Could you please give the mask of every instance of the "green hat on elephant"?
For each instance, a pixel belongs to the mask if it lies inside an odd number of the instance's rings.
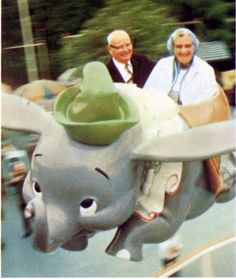
[[[80,87],[71,87],[62,92],[57,98],[54,107],[54,116],[57,122],[58,122],[64,126],[68,134],[75,140],[83,143],[95,145],[105,145],[110,144],[119,138],[122,133],[139,122],[139,116],[135,106],[124,94],[120,95],[117,91],[106,67],[102,62],[91,62],[86,64],[83,70],[83,82]]]

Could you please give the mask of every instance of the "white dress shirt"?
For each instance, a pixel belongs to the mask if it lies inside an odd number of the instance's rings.
[[[120,73],[125,82],[126,82],[130,79],[131,75],[127,70],[126,67],[125,63],[121,63],[117,61],[113,58],[113,61],[115,65]],[[131,72],[133,72],[133,68],[131,63],[130,61],[126,62],[128,63],[128,66]]]

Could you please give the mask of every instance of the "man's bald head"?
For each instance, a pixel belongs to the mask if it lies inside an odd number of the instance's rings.
[[[118,40],[125,39],[123,38],[128,39],[129,39],[131,43],[131,40],[129,35],[126,31],[122,30],[115,30],[113,31],[112,32],[108,34],[107,39],[107,44],[110,45],[117,41]]]

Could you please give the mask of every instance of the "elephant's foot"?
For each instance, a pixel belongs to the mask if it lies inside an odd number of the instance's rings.
[[[75,237],[73,239],[69,240],[61,246],[63,249],[73,251],[81,251],[86,249],[88,244],[88,240],[86,236],[79,236]]]
[[[106,249],[106,253],[112,256],[115,256],[122,259],[133,261],[141,261],[143,257],[142,256],[142,245],[136,242],[133,242],[130,240],[122,238],[122,235],[120,230],[118,228],[118,230],[114,238],[107,248]]]
[[[225,191],[223,191],[217,196],[216,201],[216,202],[221,203],[227,202],[231,200],[235,197],[236,193],[236,185],[235,187],[236,174],[235,159],[234,154],[227,154],[221,157],[221,165],[220,170],[224,186]]]
[[[217,196],[216,201],[218,203],[224,203],[230,201],[235,198],[236,194],[236,188],[235,186],[231,188],[227,191],[222,192],[221,194]],[[234,180],[234,186],[235,184],[235,178]]]
[[[22,238],[26,238],[32,235],[33,234],[33,230],[34,229],[30,228],[26,230],[22,237]]]

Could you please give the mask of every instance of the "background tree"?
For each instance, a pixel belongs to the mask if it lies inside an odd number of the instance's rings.
[[[11,85],[15,84],[17,85],[23,84],[27,79],[25,61],[24,52],[24,48],[14,49],[7,49],[13,46],[22,45],[22,39],[20,26],[19,15],[17,5],[15,1],[2,0],[2,31],[1,35],[2,49],[1,55],[2,65],[2,81]]]
[[[30,0],[30,6],[33,25],[35,35],[38,36],[38,39],[44,39],[47,45],[51,70],[51,77],[55,79],[59,75],[60,71],[60,67],[61,61],[56,58],[58,58],[57,53],[61,46],[60,43],[60,38],[64,35],[75,34],[79,32],[83,23],[87,20],[93,17],[97,10],[98,9],[103,6],[103,0],[99,1],[93,0],[79,0],[75,1],[69,0],[59,0],[61,1],[53,0]]]
[[[35,42],[45,42],[47,46],[49,58],[51,74],[51,78],[55,79],[60,72],[60,61],[57,60],[57,55],[55,55],[60,48],[60,39],[63,34],[74,34],[80,31],[82,23],[86,20],[94,16],[97,9],[103,6],[103,0],[98,1],[94,0],[41,0],[28,0]],[[3,0],[2,5],[2,80],[7,83],[11,84],[15,87],[27,82],[26,69],[24,60],[25,58],[23,48],[11,49],[5,49],[9,47],[23,45],[22,41],[17,0]]]
[[[83,24],[83,28],[78,36],[70,37],[65,37],[61,39],[62,48],[58,54],[62,62],[63,70],[73,67],[83,67],[84,64],[92,60],[99,60],[103,62],[107,62],[109,57],[106,47],[106,37],[108,33],[115,29],[125,29],[132,37],[134,41],[134,47],[136,52],[144,54],[155,61],[159,59],[159,57],[166,54],[166,42],[167,36],[177,21],[174,17],[169,15],[167,5],[158,5],[150,0],[109,0],[105,7],[98,10],[95,17],[87,21]]]
[[[204,41],[221,40],[225,42],[231,50],[233,56],[235,52],[234,33],[235,12],[234,1],[230,0],[128,0],[60,0],[28,0],[35,42],[45,42],[48,49],[51,79],[55,79],[66,69],[72,67],[82,67],[87,61],[96,60],[107,61],[108,55],[106,48],[106,36],[112,29],[126,29],[134,39],[135,50],[146,55],[155,60],[166,54],[165,44],[167,37],[172,30],[183,25],[195,31],[200,39]],[[17,4],[17,0],[2,0],[2,80],[16,87],[27,82],[24,52],[22,48],[14,49],[9,49],[9,47],[22,45],[22,41]]]
[[[225,42],[231,50],[231,54],[234,55],[235,51],[235,45],[234,41],[235,33],[235,2],[232,0],[197,0],[154,0],[157,4],[162,3],[168,5],[170,10],[170,14],[175,15],[178,19],[179,22],[185,22],[185,25],[195,32],[196,32],[202,41],[209,41],[220,40]]]
[[[74,34],[80,31],[83,22],[93,17],[98,8],[103,7],[103,1],[89,0],[78,0],[80,1],[62,0],[59,1],[55,0],[29,0],[31,16],[35,33],[35,35],[40,37],[37,31],[41,31],[39,33],[46,38],[49,50],[53,49],[54,50],[60,48],[60,38],[62,34]]]

